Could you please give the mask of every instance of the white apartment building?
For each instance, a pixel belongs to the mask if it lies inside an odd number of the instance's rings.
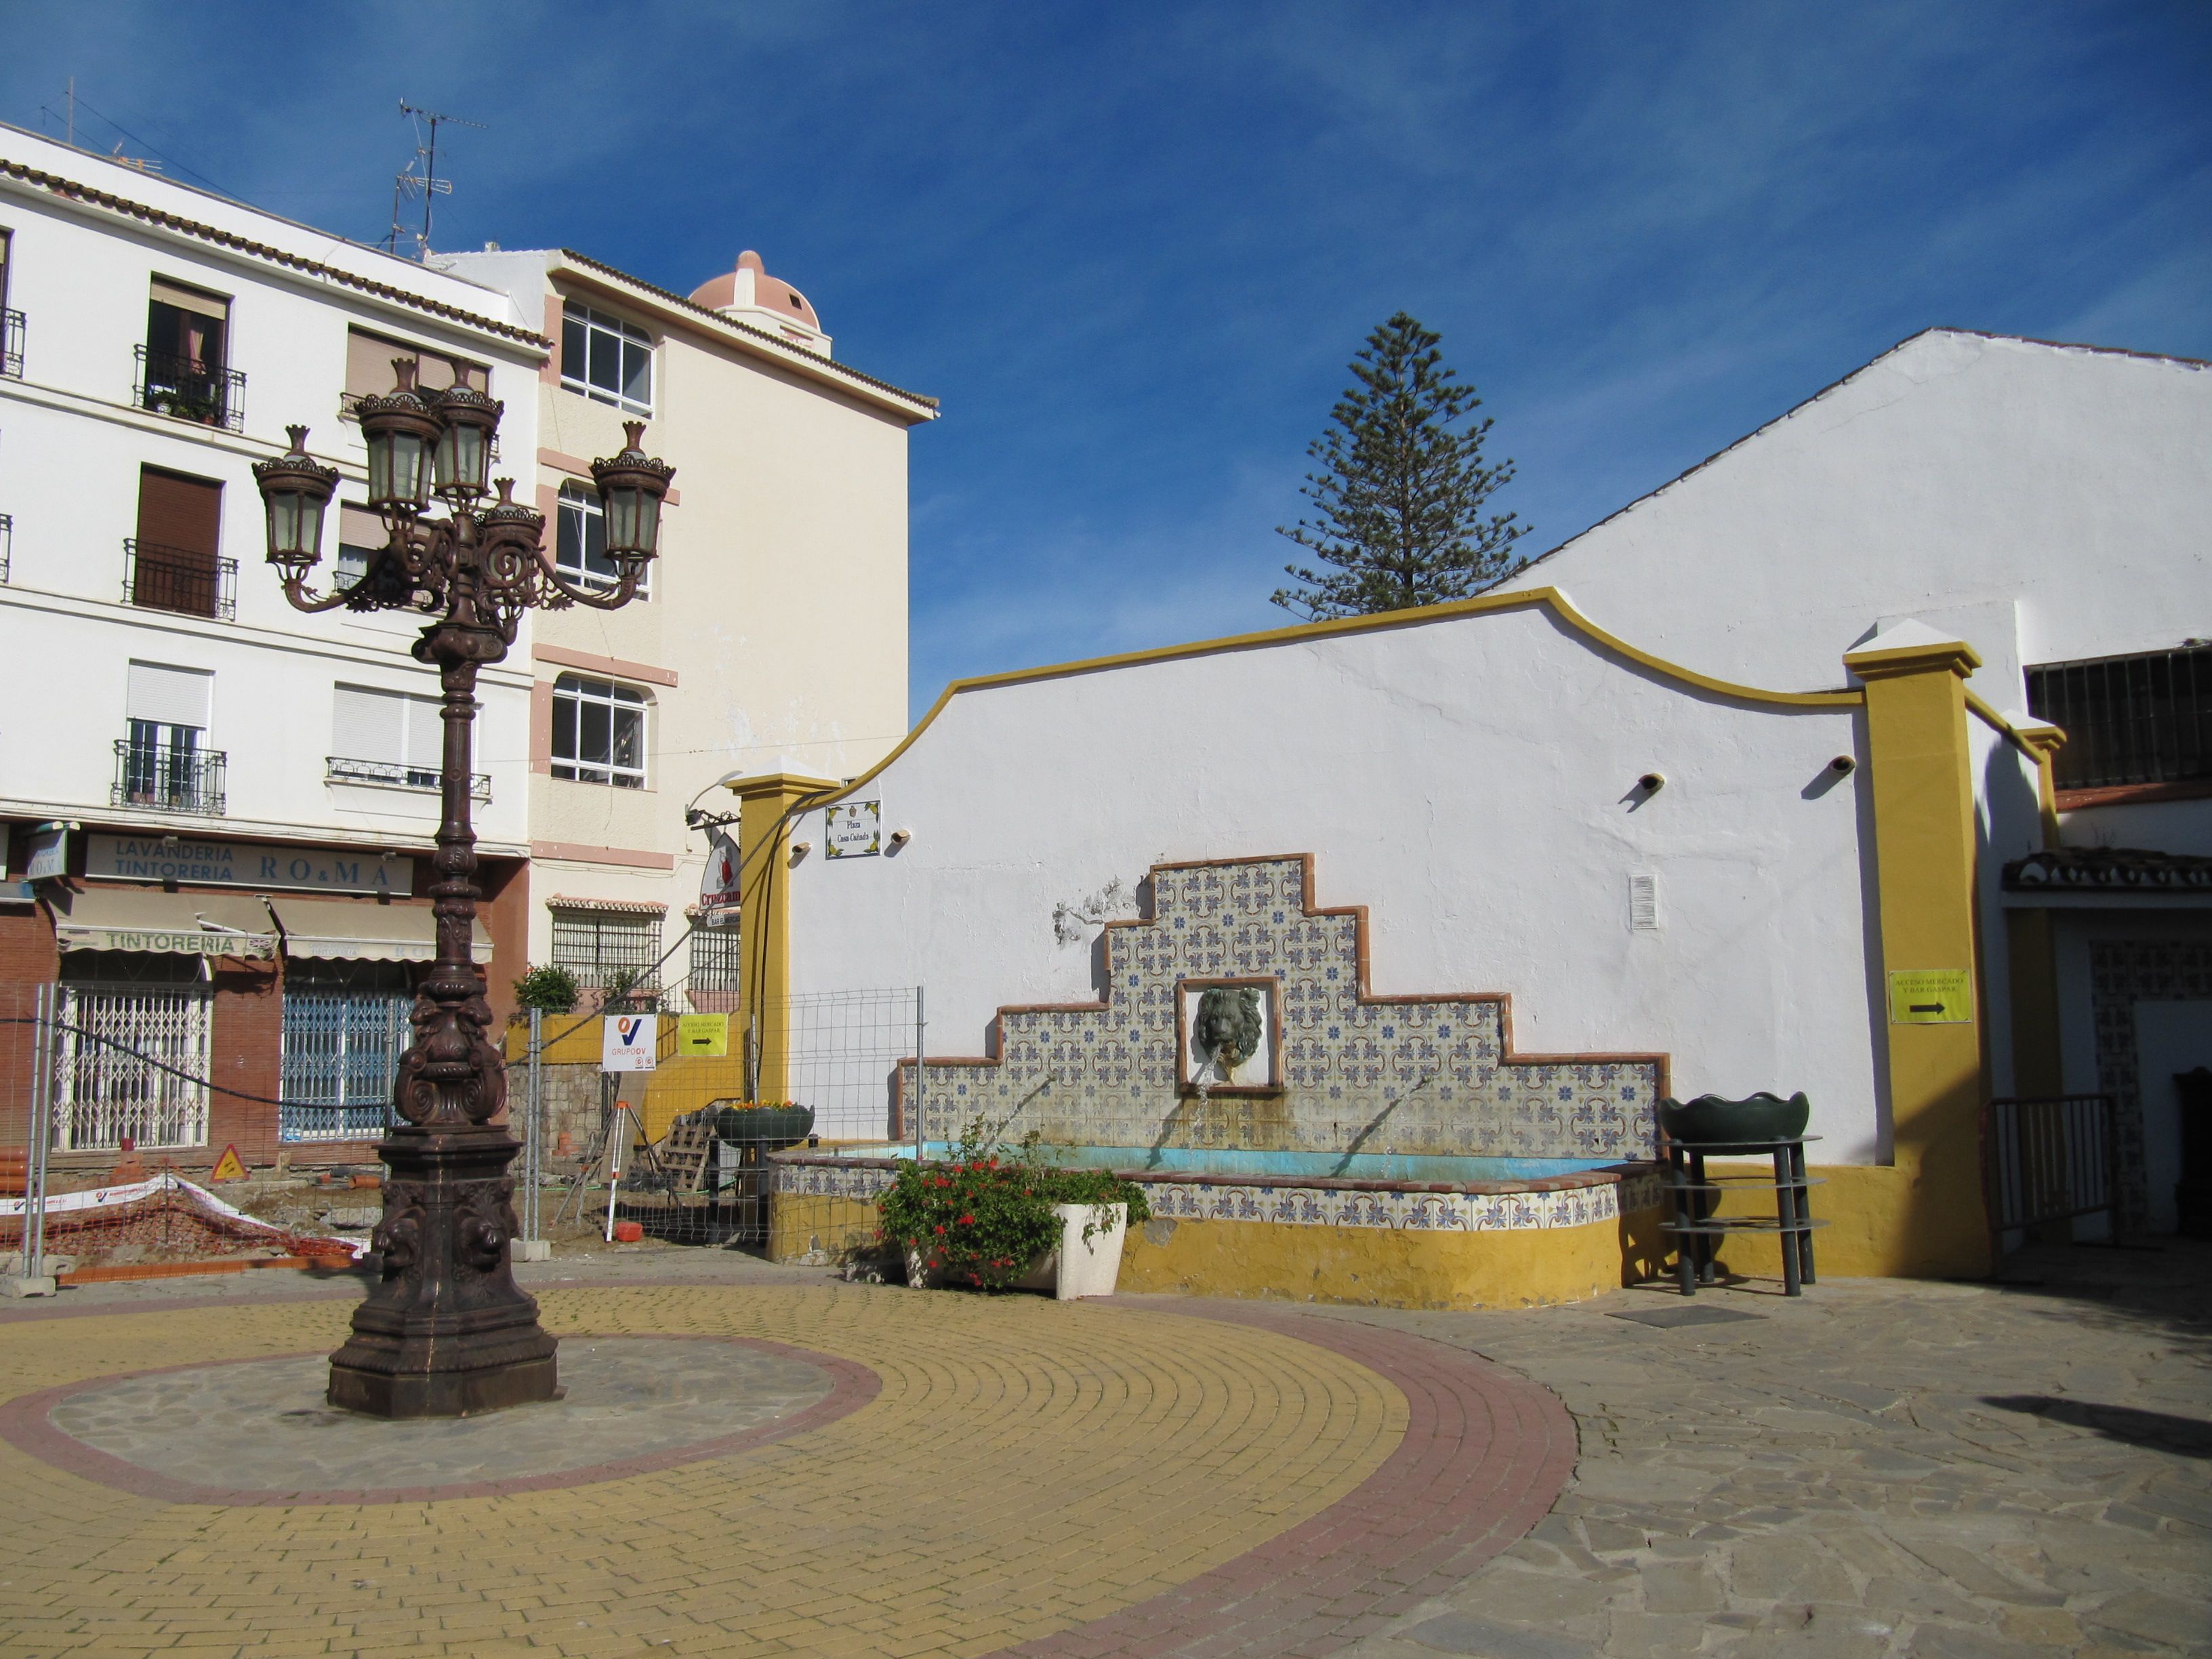
[[[408,655],[416,629],[404,614],[297,613],[265,565],[263,512],[249,467],[286,449],[285,426],[306,423],[310,450],[343,475],[323,544],[342,568],[383,535],[361,501],[365,454],[349,403],[392,384],[392,359],[413,356],[433,386],[465,376],[505,403],[502,453],[527,479],[539,450],[538,375],[552,359],[538,305],[518,314],[506,295],[14,128],[0,128],[0,817],[8,827],[9,903],[0,905],[0,984],[60,981],[76,1023],[220,1085],[196,1086],[89,1040],[64,1065],[64,1156],[109,1160],[125,1140],[189,1161],[235,1143],[242,1154],[360,1158],[380,1128],[415,967],[432,956],[428,897],[438,768],[435,675]],[[526,954],[520,910],[530,841],[532,671],[527,627],[512,659],[481,676],[477,820],[488,901],[477,950],[497,1008]]]
[[[734,927],[703,927],[684,939],[710,844],[684,823],[687,805],[730,806],[718,785],[735,773],[846,778],[875,763],[906,732],[908,658],[907,437],[938,405],[837,362],[811,302],[750,252],[685,298],[569,250],[487,252],[437,258],[440,268],[505,291],[514,311],[556,343],[540,369],[534,476],[537,505],[557,529],[559,562],[580,580],[610,580],[588,461],[622,448],[625,421],[647,420],[646,449],[677,467],[647,592],[621,611],[554,611],[538,616],[531,647],[529,954],[601,989],[631,975],[703,1009],[733,1006],[738,957]]]

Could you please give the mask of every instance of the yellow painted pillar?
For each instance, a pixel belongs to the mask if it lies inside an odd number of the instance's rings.
[[[788,1099],[789,1020],[789,919],[788,880],[794,824],[805,803],[842,787],[835,781],[784,772],[738,779],[728,787],[739,800],[738,837],[742,968],[738,1032],[758,1035],[757,1098],[765,1101]]]
[[[1985,1273],[1991,1266],[1979,1146],[1979,1120],[1986,1085],[1980,1030],[1975,892],[1976,819],[1964,681],[1980,661],[1970,646],[1917,624],[1905,623],[1843,659],[1866,684],[1867,775],[1871,789],[1894,1166],[1903,1188],[1887,1246],[1895,1273],[1970,1275]]]
[[[2051,1096],[2064,1092],[2053,915],[2046,909],[2009,909],[2006,912],[2012,1010],[2014,1093],[2024,1097]],[[2062,845],[2056,798],[2054,763],[2067,738],[2057,726],[2028,723],[2015,720],[2014,731],[2036,759],[2044,848],[2052,851]]]

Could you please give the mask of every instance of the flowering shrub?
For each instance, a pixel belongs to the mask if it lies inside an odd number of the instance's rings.
[[[1133,1223],[1150,1216],[1141,1188],[1104,1170],[1056,1169],[1046,1163],[1034,1136],[1012,1157],[987,1149],[976,1126],[973,1126],[948,1162],[904,1165],[878,1201],[882,1243],[918,1254],[924,1266],[985,1289],[1002,1289],[1059,1243],[1060,1225],[1051,1207],[1054,1204],[1088,1204],[1096,1207],[1084,1237],[1115,1224],[1109,1205],[1126,1203]]]

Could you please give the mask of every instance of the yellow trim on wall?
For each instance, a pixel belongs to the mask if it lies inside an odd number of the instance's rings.
[[[1884,1002],[1890,973],[1963,969],[1981,986],[1976,945],[1976,818],[1965,680],[1979,659],[1962,641],[1847,653],[1843,662],[1864,680]],[[1882,1272],[1978,1275],[1990,1266],[1979,1146],[1979,1119],[1985,1086],[1979,1019],[1943,1024],[1887,1024],[1884,1031],[1893,1139],[1892,1181],[1869,1176],[1867,1199],[1885,1191],[1887,1200],[1853,1206],[1870,1217],[1867,1253]],[[1842,1194],[1826,1188],[1814,1195],[1814,1212],[1834,1214]]]
[[[1559,590],[1547,586],[1374,615],[1328,620],[951,681],[911,731],[872,768],[809,805],[830,804],[848,798],[876,779],[911,747],[957,695],[1077,675],[1349,635],[1416,626],[1474,615],[1542,607],[1607,651],[1689,687],[1744,702],[1790,708],[1854,708],[1864,702],[1856,688],[1812,692],[1783,692],[1753,687],[1699,673],[1635,647],[1585,617]]]

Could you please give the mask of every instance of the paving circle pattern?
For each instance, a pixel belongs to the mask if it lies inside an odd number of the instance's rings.
[[[57,1464],[52,1442],[125,1443],[117,1409],[157,1366],[199,1387],[225,1370],[264,1378],[264,1410],[299,1354],[336,1346],[350,1308],[337,1301],[205,1304],[0,1321],[0,1653],[455,1654],[999,1655],[1330,1652],[1516,1539],[1547,1509],[1572,1466],[1573,1430],[1554,1397],[1460,1352],[1364,1325],[1253,1307],[1067,1303],[826,1285],[556,1288],[539,1298],[574,1379],[588,1347],[609,1349],[608,1377],[638,1376],[652,1339],[750,1373],[779,1403],[704,1455],[692,1441],[635,1455],[681,1462],[501,1475],[496,1448],[471,1442],[478,1426],[526,1423],[528,1411],[443,1426],[471,1460],[465,1484],[370,1503],[349,1464],[307,1466],[271,1501],[272,1449],[239,1455],[216,1501],[192,1501]],[[204,1492],[217,1458],[138,1472]]]
[[[560,1348],[564,1399],[459,1420],[384,1422],[333,1408],[323,1401],[330,1369],[326,1352],[156,1371],[28,1398],[9,1423],[28,1421],[15,1443],[95,1480],[178,1502],[316,1501],[404,1501],[484,1491],[576,1484],[736,1450],[753,1431],[801,1412],[829,1397],[838,1381],[830,1370],[775,1346],[697,1338],[606,1338],[571,1335]]]

